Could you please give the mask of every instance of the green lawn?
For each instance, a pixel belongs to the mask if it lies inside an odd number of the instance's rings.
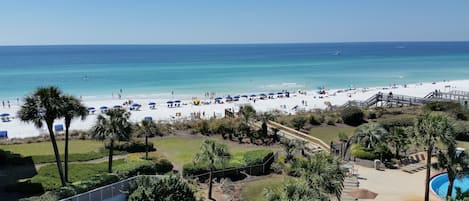
[[[51,142],[43,142],[26,144],[4,145],[0,145],[0,149],[20,154],[23,156],[49,155],[54,155],[53,150]],[[71,140],[69,143],[69,150],[70,154],[77,153],[86,153],[95,151],[100,148],[104,147],[103,142],[99,141],[89,140]],[[58,148],[60,153],[63,154],[64,146],[64,141],[57,141]]]
[[[286,177],[284,176],[275,175],[275,176],[268,178],[251,181],[244,184],[242,188],[242,196],[243,200],[248,201],[263,201],[263,192],[265,188],[270,188],[268,189],[276,188],[280,187],[283,183]]]
[[[108,161],[100,163],[92,164],[69,164],[69,181],[72,182],[84,180],[98,174],[107,173]],[[41,168],[38,172],[38,174],[31,179],[31,182],[36,183],[42,183],[44,190],[51,190],[60,187],[60,179],[57,168],[56,164],[50,164]],[[121,159],[122,160],[113,160],[113,168],[121,164],[125,163],[125,161]]]
[[[310,130],[310,135],[318,138],[322,140],[327,144],[328,144],[332,141],[336,142],[337,141],[339,140],[338,135],[339,132],[343,132],[349,136],[351,136],[356,128],[354,127],[350,127],[346,126],[342,127],[336,126],[325,126],[323,127],[315,127]]]
[[[153,142],[158,152],[159,152],[166,156],[170,161],[180,165],[191,162],[194,156],[199,150],[200,146],[205,139],[209,138],[209,137],[196,136],[192,137],[175,137],[156,139],[152,139],[151,142]],[[224,140],[220,138],[211,137],[210,138],[227,145],[229,150],[231,153],[240,152],[263,149],[280,150],[279,146],[270,146],[272,147],[250,145],[246,144],[241,144],[227,140]]]

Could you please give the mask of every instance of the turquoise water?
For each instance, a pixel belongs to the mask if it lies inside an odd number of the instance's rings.
[[[86,97],[101,96],[109,97],[122,89],[125,95],[153,94],[161,96],[169,96],[173,91],[175,96],[186,94],[201,96],[206,92],[215,92],[221,94],[249,92],[267,92],[281,90],[314,89],[318,86],[325,86],[329,88],[346,88],[352,85],[358,87],[460,79],[469,79],[469,42],[398,42],[394,43],[336,43],[302,44],[240,45],[111,45],[55,46],[8,46],[0,47],[0,99],[15,99],[29,93],[37,86],[56,85],[69,93]]]
[[[430,185],[432,189],[439,197],[443,199],[446,197],[448,186],[448,178],[447,174],[441,174],[441,175],[434,177],[431,181]],[[454,185],[452,194],[453,198],[456,194],[456,187],[460,187],[462,192],[468,191],[469,189],[469,174],[464,174],[462,177],[458,178],[454,181]]]

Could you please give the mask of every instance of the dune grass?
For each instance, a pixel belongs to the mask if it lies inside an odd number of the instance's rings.
[[[288,177],[276,175],[275,176],[267,178],[251,181],[244,184],[242,188],[242,196],[243,200],[248,201],[263,201],[263,193],[265,188],[271,189],[281,187],[281,186],[284,182],[284,180]]]
[[[51,142],[47,141],[48,142],[43,142],[24,144],[4,145],[0,145],[0,149],[20,154],[23,156],[51,155],[54,155],[53,150]],[[69,150],[70,154],[79,153],[86,153],[95,151],[100,148],[104,147],[103,142],[91,140],[71,140],[69,143]],[[64,141],[57,141],[57,143],[60,153],[63,153],[64,147]]]
[[[339,140],[338,135],[338,133],[342,132],[350,136],[352,135],[356,128],[354,127],[345,126],[341,127],[337,126],[324,126],[320,127],[315,127],[310,130],[310,135],[318,138],[322,140],[328,145],[331,141],[336,142]]]
[[[156,139],[152,139],[151,141],[155,146],[157,150],[168,158],[168,160],[177,164],[182,165],[186,163],[191,162],[195,154],[199,152],[200,147],[203,141],[208,138],[213,139],[220,143],[227,144],[228,148],[231,153],[242,152],[253,150],[265,149],[276,150],[281,149],[277,146],[259,146],[244,144],[239,144],[239,143],[221,139],[222,138],[212,137],[193,136],[189,137],[175,137]]]

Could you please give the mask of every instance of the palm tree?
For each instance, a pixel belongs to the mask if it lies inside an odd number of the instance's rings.
[[[425,201],[429,201],[429,186],[431,166],[431,161],[432,151],[435,145],[435,143],[439,141],[448,142],[448,139],[452,139],[452,130],[447,116],[442,114],[436,113],[427,113],[417,118],[414,128],[415,130],[415,135],[417,144],[424,146],[427,152],[426,176],[425,187]]]
[[[308,160],[303,163],[302,168],[302,175],[310,184],[311,187],[316,185],[323,189],[329,194],[335,195],[338,200],[340,199],[344,185],[343,185],[346,175],[344,170],[341,166],[341,161],[329,154],[322,153],[315,154],[308,158]]]
[[[68,167],[69,147],[69,130],[72,119],[76,117],[80,117],[83,121],[86,117],[88,113],[87,108],[82,104],[80,100],[73,96],[63,96],[63,101],[64,103],[62,109],[62,116],[64,117],[65,129],[65,140],[64,161],[64,176],[66,181],[68,181]]]
[[[454,181],[465,166],[469,165],[468,159],[468,155],[464,152],[457,153],[456,148],[456,144],[454,140],[454,135],[453,138],[447,138],[444,142],[447,147],[447,151],[448,152],[444,153],[440,151],[437,156],[438,157],[438,161],[433,167],[438,170],[446,170],[448,177],[448,183],[447,198],[451,197],[452,194]]]
[[[391,127],[390,130],[389,135],[387,138],[389,143],[394,146],[395,152],[395,157],[399,159],[400,157],[400,152],[406,150],[407,145],[411,143],[408,132],[412,132],[410,130],[404,127]]]
[[[387,131],[382,127],[378,124],[366,124],[357,128],[353,137],[355,142],[359,143],[360,144],[364,147],[368,149],[372,149],[378,144],[384,141],[387,134]]]
[[[150,120],[143,120],[138,126],[138,132],[145,135],[145,159],[148,160],[148,148],[149,150],[148,142],[148,138],[149,136],[153,136],[159,133],[159,129],[157,125],[154,121]]]
[[[285,139],[282,144],[284,145],[284,150],[286,154],[285,162],[289,162],[289,161],[293,160],[295,154],[299,151],[301,151],[302,155],[304,155],[304,151],[303,151],[306,144],[304,141],[301,141],[296,139],[292,140],[288,139]]]
[[[239,130],[241,134],[250,138],[251,144],[253,141],[253,134],[249,125],[250,121],[255,117],[256,113],[255,109],[250,105],[240,106],[239,114],[241,121],[239,126]]]
[[[93,129],[93,138],[100,140],[109,140],[110,143],[109,150],[108,173],[112,173],[112,160],[114,144],[115,141],[128,140],[130,137],[132,131],[132,127],[129,121],[130,113],[120,109],[111,109],[106,112],[105,115],[98,115],[96,124]]]
[[[223,165],[231,158],[231,156],[226,145],[224,144],[217,143],[216,141],[209,139],[208,139],[203,142],[200,149],[200,152],[195,155],[193,162],[196,163],[201,163],[206,164],[208,165],[209,173],[209,185],[208,198],[212,200],[212,175],[213,171],[217,168],[215,167],[220,164]]]
[[[66,182],[63,173],[60,156],[55,137],[53,129],[53,125],[55,120],[61,117],[62,112],[62,108],[64,104],[62,96],[62,92],[59,88],[52,86],[47,87],[39,87],[32,95],[25,97],[24,104],[18,112],[18,116],[22,121],[29,122],[33,122],[37,128],[43,128],[43,121],[45,122],[48,130],[50,138],[53,148],[60,177],[62,186],[66,186]]]

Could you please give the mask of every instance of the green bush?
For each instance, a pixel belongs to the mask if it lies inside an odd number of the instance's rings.
[[[5,187],[5,191],[8,192],[17,192],[26,195],[36,195],[44,192],[44,189],[40,183],[33,183],[29,180],[24,181],[18,182],[14,184],[11,184]]]
[[[306,117],[299,115],[295,116],[292,120],[292,122],[291,122],[293,126],[296,130],[300,130],[305,125],[307,121]]]
[[[351,155],[357,158],[371,160],[373,160],[377,158],[373,152],[365,150],[365,148],[358,144],[353,144],[351,150]]]
[[[311,115],[309,119],[309,123],[312,125],[321,125],[322,121],[323,123],[323,118],[319,115],[313,115],[315,114]]]
[[[160,174],[164,174],[169,172],[173,170],[173,165],[169,160],[165,159],[161,159],[155,163],[155,168],[157,173]]]
[[[196,200],[195,193],[192,189],[190,185],[186,182],[175,176],[171,176],[166,178],[139,178],[135,184],[136,188],[130,190],[130,194],[127,201],[140,201],[155,200],[194,201]]]
[[[362,110],[358,107],[354,106],[344,108],[341,112],[341,117],[344,123],[352,126],[356,126],[361,125],[364,121],[364,114]]]
[[[255,150],[253,151],[249,151],[244,153],[244,159],[245,165],[249,166],[254,165],[262,164],[273,155],[273,152],[269,150]]]
[[[337,120],[333,117],[329,116],[325,118],[325,120],[326,124],[331,125],[335,125],[336,121]]]
[[[138,175],[153,175],[157,173],[155,163],[151,161],[147,160],[149,161],[141,160],[143,161],[138,161],[125,163],[117,166],[114,169],[114,171],[120,179],[127,178]]]
[[[121,151],[123,151],[131,153],[140,152],[144,152],[146,151],[146,147],[145,142],[137,140],[130,140],[132,141],[123,142],[119,142],[114,144],[114,150]],[[153,143],[149,142],[148,143],[149,151],[155,151],[156,149],[154,147]],[[105,148],[108,149],[109,149],[110,145],[109,142],[106,142],[105,144]]]
[[[385,118],[378,120],[378,123],[383,127],[388,130],[392,127],[397,127],[395,126],[404,127],[413,126],[415,121],[416,117],[412,115],[408,115],[404,114],[402,115],[393,116],[386,118]]]
[[[119,181],[119,179],[117,175],[113,173],[106,173],[104,174],[94,175],[88,179],[76,182],[72,183],[73,190],[74,188],[77,193],[82,193],[90,190],[93,189]]]

